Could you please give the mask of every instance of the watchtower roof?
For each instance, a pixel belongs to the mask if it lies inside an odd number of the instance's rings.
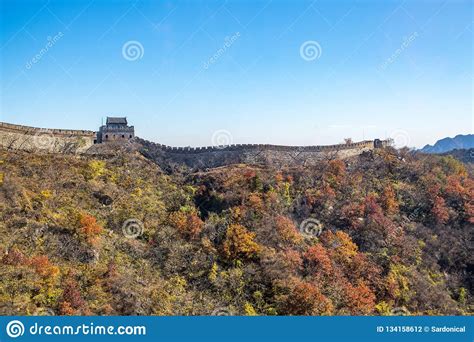
[[[112,124],[120,124],[127,125],[127,118],[125,117],[107,117],[106,123],[107,125]]]

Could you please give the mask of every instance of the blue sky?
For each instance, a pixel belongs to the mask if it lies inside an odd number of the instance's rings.
[[[421,1],[288,1],[105,1],[101,0],[37,1],[2,0],[0,23],[0,121],[42,127],[96,130],[105,116],[127,116],[141,137],[169,145],[182,146],[210,145],[214,132],[222,130],[228,131],[233,143],[267,143],[297,145],[332,144],[349,137],[355,140],[394,137],[396,144],[420,147],[443,137],[473,132],[472,89],[473,51],[473,7],[470,1],[427,0]]]

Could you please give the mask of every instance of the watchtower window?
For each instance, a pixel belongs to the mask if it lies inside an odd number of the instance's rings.
[[[108,135],[105,136],[106,140],[108,139]]]
[[[129,138],[132,138],[132,135],[130,135]]]
[[[122,138],[125,138],[125,135],[122,135]]]

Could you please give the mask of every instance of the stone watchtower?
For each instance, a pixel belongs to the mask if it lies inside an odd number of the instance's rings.
[[[134,130],[134,126],[128,126],[127,117],[107,117],[106,125],[101,126],[97,135],[97,143],[116,142],[127,141],[135,137]]]

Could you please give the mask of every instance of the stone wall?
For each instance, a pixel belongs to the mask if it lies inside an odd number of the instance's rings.
[[[311,165],[325,158],[346,158],[360,154],[365,151],[373,150],[375,147],[373,140],[354,143],[322,146],[288,146],[261,144],[233,145],[228,146],[195,148],[189,147],[173,147],[154,143],[140,139],[136,139],[142,147],[141,152],[146,156],[154,160],[163,165],[178,164],[184,164],[190,167],[201,168],[209,168],[238,163],[274,165]],[[388,142],[382,140],[382,146],[386,146]]]
[[[144,155],[164,166],[185,165],[195,168],[209,168],[238,163],[276,165],[310,165],[326,158],[345,158],[357,155],[375,148],[388,146],[389,141],[371,140],[353,143],[321,146],[288,146],[264,144],[238,144],[226,146],[192,147],[173,147],[151,142],[139,138],[135,138],[130,141],[122,142],[133,150],[138,150]],[[0,122],[0,145],[8,149],[17,149],[31,151],[40,151],[56,153],[81,153],[86,152],[94,154],[109,153],[116,153],[121,146],[118,145],[111,150],[109,144],[97,144],[92,148],[97,138],[97,132],[80,130],[46,129],[4,123]]]
[[[80,130],[48,129],[17,125],[0,122],[0,146],[10,149],[16,149],[30,151],[40,151],[60,153],[77,153],[84,152],[93,145],[96,138],[96,133],[92,131]]]

